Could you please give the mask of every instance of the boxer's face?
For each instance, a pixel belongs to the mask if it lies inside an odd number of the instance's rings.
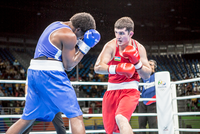
[[[149,61],[150,66],[152,70],[152,72],[155,72],[155,63],[151,61]]]
[[[115,28],[114,31],[115,31],[115,35],[117,42],[118,45],[121,45],[128,44],[132,36],[133,35],[130,35],[128,31],[127,32],[126,28],[120,29]]]
[[[84,33],[85,32],[82,32],[80,28],[77,28],[77,30],[76,28],[74,32],[77,38],[77,40],[82,39],[83,39]]]

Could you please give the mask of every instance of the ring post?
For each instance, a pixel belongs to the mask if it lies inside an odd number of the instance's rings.
[[[172,98],[172,104],[173,116],[174,130],[180,129],[179,128],[179,124],[178,117],[177,113],[178,113],[177,107],[178,107],[177,103],[177,99],[174,99],[176,100],[173,99],[177,97],[176,90],[176,85],[175,84],[171,84],[171,88]],[[175,131],[174,134],[179,134],[179,131]]]
[[[157,111],[158,129],[159,134],[174,134],[173,120],[172,107],[172,101],[170,85],[170,75],[168,71],[164,71],[162,72],[156,72],[155,75],[155,81],[156,95]]]

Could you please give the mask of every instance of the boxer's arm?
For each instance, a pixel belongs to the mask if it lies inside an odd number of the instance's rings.
[[[141,78],[146,79],[148,79],[150,76],[151,72],[151,68],[148,61],[147,57],[146,50],[143,45],[142,45],[138,43],[138,48],[140,56],[140,61],[141,61],[143,65],[141,69],[139,70],[137,70],[137,71]]]
[[[67,71],[71,71],[81,60],[86,53],[100,41],[100,35],[97,30],[91,29],[92,30],[88,30],[84,35],[84,39],[82,40],[78,40],[78,42],[76,36],[73,32],[69,31],[63,35],[61,42],[63,46],[62,49],[62,54],[63,62],[64,66]],[[78,50],[77,52],[76,46],[78,46]]]
[[[71,30],[67,29],[61,29],[56,37],[59,42],[62,46],[62,59],[64,67],[67,70],[65,71],[70,71],[80,62],[84,55],[84,54],[80,52],[82,51],[77,50],[75,46],[76,46],[77,40],[76,36]]]
[[[27,91],[28,85],[25,85],[25,98],[27,94]]]
[[[24,94],[25,92],[25,100],[27,95],[28,91],[27,93],[28,85],[28,76],[26,79],[25,89]]]
[[[87,54],[89,50],[93,47],[99,42],[101,37],[99,32],[97,30],[91,29],[87,31],[86,31],[84,35],[83,40],[78,40],[77,45],[79,49],[83,54]]]
[[[103,48],[101,52],[98,57],[94,67],[94,71],[99,74],[106,74],[110,73],[108,71],[109,66],[107,65],[109,61],[113,58],[114,50],[114,48],[111,42],[108,42]]]
[[[110,65],[108,69],[108,71],[110,74],[114,74],[123,75],[127,77],[128,78],[130,78],[134,75],[135,71],[135,66],[131,63],[120,63],[117,65]]]

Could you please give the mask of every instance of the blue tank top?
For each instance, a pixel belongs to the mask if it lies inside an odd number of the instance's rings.
[[[59,21],[55,22],[54,22],[47,27],[43,32],[38,41],[35,51],[34,58],[36,58],[40,57],[45,56],[49,58],[53,58],[57,60],[62,61],[62,50],[61,50],[55,46],[55,45],[50,42],[50,35],[55,31],[62,28],[67,28],[72,29],[68,26],[63,24]]]
[[[142,91],[141,97],[144,98],[156,98],[155,89],[155,84],[152,84],[148,85],[144,85]],[[150,83],[155,82],[155,73],[153,73],[150,77],[150,78],[145,80],[143,79],[142,79],[144,83]],[[157,101],[144,101],[142,102],[146,105],[149,105]]]

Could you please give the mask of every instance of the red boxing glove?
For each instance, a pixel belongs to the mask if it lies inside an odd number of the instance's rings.
[[[117,65],[110,65],[108,69],[108,72],[111,74],[125,75],[127,78],[131,78],[133,75],[135,71],[135,66],[133,64],[129,63],[120,63]]]
[[[140,60],[140,56],[137,50],[132,46],[128,46],[123,50],[122,54],[124,57],[128,57],[131,62],[135,65],[135,69],[139,70],[139,69],[143,68],[141,67],[143,66],[141,61]]]

